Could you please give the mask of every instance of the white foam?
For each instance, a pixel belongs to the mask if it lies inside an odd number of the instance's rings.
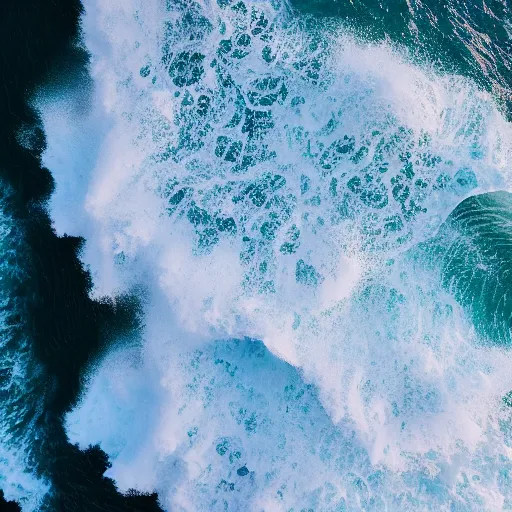
[[[95,86],[90,117],[77,120],[69,109],[40,95],[39,103],[49,143],[44,159],[58,181],[52,207],[57,229],[88,238],[83,260],[92,267],[97,294],[114,294],[142,283],[148,290],[143,351],[114,353],[92,373],[90,386],[82,404],[68,416],[68,436],[84,446],[98,441],[114,461],[110,473],[121,488],[157,489],[167,510],[209,510],[244,503],[249,510],[279,510],[306,506],[326,510],[343,500],[354,509],[370,498],[393,509],[418,494],[418,510],[476,499],[488,509],[501,508],[509,493],[496,479],[501,457],[509,458],[499,398],[512,388],[509,353],[477,347],[473,329],[456,303],[440,289],[436,275],[415,263],[405,250],[434,233],[454,206],[469,194],[501,188],[510,190],[511,132],[488,95],[460,77],[436,75],[432,70],[416,68],[389,46],[360,45],[331,25],[306,31],[303,21],[264,2],[248,3],[247,13],[207,2],[166,8],[163,3],[107,2],[87,0],[84,28]],[[185,87],[179,86],[179,66],[162,60],[166,43],[172,51],[171,63],[198,52],[204,55],[202,77]],[[237,440],[254,474],[242,476],[214,450],[223,435]],[[299,389],[311,383],[308,413],[298,407],[288,421],[285,381]],[[254,111],[272,110],[273,127],[248,141],[251,126],[241,101]],[[212,344],[216,339],[260,338],[268,349],[295,369],[261,349],[261,367],[251,355],[250,342]],[[225,155],[241,140],[246,155],[259,157],[252,167]],[[210,97],[209,128],[197,110],[201,95]],[[194,16],[194,40],[181,16],[185,11]],[[259,34],[252,32],[261,13],[270,21]],[[215,223],[233,217],[236,235]],[[220,239],[206,250],[200,238],[209,234]],[[208,20],[213,30],[201,32],[200,14]],[[402,209],[399,198],[407,185],[410,196]],[[381,470],[383,485],[368,483]],[[482,457],[492,458],[493,470],[486,469]],[[191,215],[192,201],[205,212]],[[222,151],[220,135],[232,139]],[[276,59],[266,63],[267,45]],[[287,181],[269,185],[276,174]],[[251,431],[254,412],[259,433]],[[215,235],[203,228],[201,214]],[[91,159],[83,159],[92,140]],[[62,126],[75,127],[63,137]],[[416,205],[426,211],[406,213]],[[407,160],[416,174],[408,175]],[[230,74],[231,85],[220,79]]]

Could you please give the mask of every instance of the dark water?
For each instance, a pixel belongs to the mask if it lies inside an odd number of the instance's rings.
[[[119,494],[113,481],[103,476],[110,463],[98,446],[82,451],[67,441],[62,418],[79,400],[84,369],[103,354],[122,333],[136,331],[141,327],[140,308],[136,298],[93,300],[88,296],[93,282],[79,260],[82,240],[55,235],[46,206],[54,185],[50,171],[42,167],[41,158],[46,142],[40,119],[27,100],[39,86],[49,84],[56,89],[72,82],[86,90],[90,85],[87,53],[75,44],[79,38],[80,2],[69,0],[4,0],[0,8],[0,32],[2,83],[0,90],[0,177],[10,190],[4,208],[15,221],[16,255],[4,262],[9,268],[9,280],[2,281],[13,300],[4,308],[9,311],[7,352],[26,351],[33,365],[28,371],[34,377],[22,396],[14,397],[15,390],[10,384],[13,371],[6,367],[0,374],[2,408],[17,404],[9,418],[16,416],[18,424],[11,429],[15,440],[29,438],[26,461],[31,472],[49,483],[51,491],[39,508],[50,511],[158,511],[157,495]],[[321,23],[328,17],[346,20],[347,29],[368,41],[388,40],[407,49],[414,61],[430,63],[439,73],[458,73],[475,81],[480,87],[492,93],[503,114],[510,117],[512,110],[512,21],[509,2],[496,0],[486,2],[438,1],[294,1],[291,7],[299,12],[312,14],[311,23]],[[440,261],[442,284],[467,311],[485,344],[511,345],[512,300],[510,296],[512,265],[512,198],[506,191],[468,198],[457,207],[434,239],[422,245],[414,257]],[[17,137],[20,128],[31,134],[30,149],[21,146]],[[1,510],[16,510],[16,504],[0,501]]]

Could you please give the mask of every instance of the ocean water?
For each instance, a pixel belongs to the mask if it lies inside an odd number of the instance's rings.
[[[60,330],[60,320],[47,325],[45,342],[9,341],[14,332],[23,340],[25,323],[12,330],[12,315],[31,316],[30,307],[12,303],[17,283],[29,283],[29,261],[38,261],[33,239],[2,202],[2,265],[6,383],[0,425],[2,429],[0,487],[25,510],[156,510],[175,511],[420,511],[511,510],[512,433],[511,274],[512,215],[511,16],[507,1],[472,3],[242,0],[191,1],[85,0],[71,54],[27,99],[40,121],[45,143],[34,146],[34,128],[17,128],[17,144],[37,154],[56,182],[45,208],[59,241],[71,240],[59,258],[76,269],[48,277],[59,300],[53,314],[67,318],[63,343],[52,343],[52,329]]]
[[[23,226],[15,221],[12,214],[12,191],[7,183],[3,182],[0,203],[0,257],[1,261],[0,270],[1,289],[0,294],[0,323],[2,359],[0,372],[1,394],[0,430],[2,441],[0,448],[0,485],[7,500],[21,498],[21,505],[29,510],[36,509],[40,502],[42,496],[48,492],[49,484],[44,479],[35,475],[34,453],[37,449],[38,426],[37,420],[42,411],[42,404],[39,400],[45,389],[41,384],[43,371],[34,356],[26,327],[27,301],[22,291],[32,266],[27,261],[27,250],[24,240]]]

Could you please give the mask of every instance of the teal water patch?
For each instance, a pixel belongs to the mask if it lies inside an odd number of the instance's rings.
[[[104,109],[101,127],[108,126],[84,192],[83,212],[91,224],[88,259],[94,249],[94,281],[114,294],[140,284],[145,288],[143,349],[127,348],[111,353],[91,371],[81,402],[67,417],[67,434],[82,447],[97,443],[113,458],[109,474],[121,489],[157,490],[166,510],[240,510],[362,510],[499,509],[509,501],[509,493],[498,476],[508,461],[510,413],[502,399],[512,388],[509,353],[496,343],[482,349],[463,295],[450,286],[444,257],[431,253],[427,262],[413,251],[419,242],[432,239],[455,206],[470,195],[509,185],[511,130],[489,95],[462,77],[433,71],[427,63],[417,66],[391,45],[372,45],[347,35],[343,23],[293,13],[279,2],[169,2],[153,8],[117,2],[115,8],[90,0],[83,29],[91,49],[98,104]]]
[[[509,296],[510,292],[512,265],[511,255],[512,233],[512,196],[507,192],[495,192],[471,197],[462,202],[449,216],[438,237],[421,247],[427,258],[432,258],[434,265],[439,266],[443,285],[467,310],[475,327],[485,342],[495,343],[509,347],[511,342],[512,303]]]

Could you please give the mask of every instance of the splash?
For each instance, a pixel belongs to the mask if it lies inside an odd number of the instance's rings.
[[[509,412],[501,398],[512,389],[509,354],[498,344],[482,344],[482,331],[467,312],[467,303],[447,285],[448,270],[437,260],[441,243],[434,236],[455,206],[472,194],[510,188],[511,132],[489,95],[462,78],[411,65],[406,54],[386,45],[371,45],[349,38],[336,23],[298,16],[284,3],[220,1],[212,3],[87,2],[83,26],[96,88],[89,118],[77,120],[70,101],[39,100],[48,140],[45,161],[58,180],[52,207],[57,229],[88,238],[83,257],[92,270],[98,295],[122,293],[144,285],[146,305],[143,349],[125,347],[91,370],[82,403],[67,417],[68,436],[83,447],[99,442],[113,460],[109,473],[122,489],[157,490],[166,510],[320,510],[447,509],[454,503],[462,510],[498,509],[508,504]]]

